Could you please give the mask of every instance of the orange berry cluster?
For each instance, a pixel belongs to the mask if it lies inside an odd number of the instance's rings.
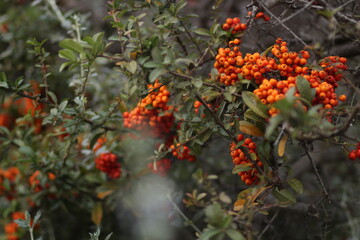
[[[310,55],[308,51],[302,50],[298,53],[289,51],[286,42],[279,38],[272,47],[271,52],[274,57],[269,57],[259,53],[247,54],[243,59],[241,55],[237,58],[236,63],[233,67],[235,72],[240,72],[243,78],[253,81],[260,86],[253,91],[259,98],[263,104],[272,104],[280,99],[284,98],[286,92],[292,87],[296,87],[296,77],[301,76],[305,78],[316,91],[312,104],[322,104],[325,109],[330,109],[338,105],[338,99],[342,101],[346,101],[346,96],[338,97],[334,91],[337,86],[337,82],[342,78],[341,70],[347,70],[346,62],[346,58],[332,57],[325,58],[319,65],[325,70],[310,70],[307,66]],[[278,112],[275,108],[270,108],[269,113],[273,116]],[[225,81],[225,85],[234,84],[237,80],[235,77],[235,81]],[[223,73],[218,77],[222,82]],[[294,96],[300,96],[298,92]]]
[[[155,170],[153,162],[148,163],[148,168],[152,170],[152,172],[161,176],[165,176],[170,169],[172,165],[171,162],[171,160],[167,158],[166,158],[156,161],[156,168]]]
[[[222,29],[225,31],[230,31],[231,29],[231,33],[234,34],[239,33],[237,32],[242,32],[246,30],[247,26],[245,23],[241,23],[241,22],[240,18],[236,17],[234,18],[227,18],[225,23],[222,25]]]
[[[124,127],[141,131],[146,134],[155,137],[162,137],[165,133],[169,133],[174,122],[174,118],[171,111],[173,107],[167,105],[169,98],[170,93],[165,85],[161,85],[161,83],[157,80],[152,84],[148,84],[148,90],[149,94],[143,99],[138,104],[131,112],[123,112],[124,123]]]
[[[20,239],[18,235],[19,226],[13,221],[9,223],[4,225],[4,231],[6,235],[7,240],[18,240]],[[13,212],[11,216],[12,218],[12,220],[22,219],[25,220],[25,214],[22,212]]]
[[[334,56],[330,56],[325,58],[318,64],[324,69],[324,72],[322,72],[320,77],[320,75],[321,70],[319,73],[319,77],[335,87],[339,87],[338,86],[337,82],[341,80],[343,76],[341,72],[348,69],[347,64],[346,66],[347,59],[344,57]]]
[[[15,182],[18,177],[20,174],[20,170],[16,167],[10,167],[6,170],[0,169],[0,196],[4,195],[6,198],[6,199],[10,201],[14,199],[16,194],[15,186]]]
[[[172,151],[172,155],[179,159],[179,160],[183,160],[186,159],[190,162],[192,162],[196,161],[196,156],[190,154],[190,149],[186,146],[179,143],[177,143],[176,146],[176,148],[174,144],[173,143],[170,147],[170,148]]]
[[[116,179],[120,177],[121,175],[121,166],[119,162],[118,163],[118,158],[115,154],[111,153],[101,153],[95,160],[96,168],[104,172],[111,178]]]
[[[251,160],[247,158],[244,152],[236,147],[236,143],[233,142],[230,144],[231,156],[235,165],[245,164],[249,164],[249,165],[252,169],[246,171],[240,172],[238,174],[241,178],[241,180],[247,185],[251,185],[260,183],[259,182],[259,178],[257,169],[254,166]],[[248,152],[250,154],[255,154],[256,156],[256,160],[254,160],[259,167],[263,167],[263,163],[260,160],[257,154],[256,149],[256,143],[253,142],[250,138],[246,138],[244,139],[244,134],[240,134],[236,137],[239,142],[245,140],[243,141],[245,142],[241,145],[249,149]]]
[[[358,143],[357,144],[357,148],[356,150],[352,150],[348,155],[348,158],[351,160],[356,160],[356,158],[360,159],[360,142]]]
[[[242,71],[243,70],[237,66],[243,65],[244,61],[242,58],[242,54],[240,51],[240,47],[238,46],[241,42],[240,39],[235,39],[232,41],[233,47],[232,45],[226,48],[220,48],[219,47],[217,56],[215,58],[216,62],[214,63],[214,67],[217,69],[219,74],[218,79],[221,82],[227,85],[235,85],[235,83],[239,80],[238,76]]]
[[[28,179],[28,181],[32,189],[34,189],[35,192],[39,192],[43,190],[45,187],[46,189],[50,188],[50,185],[47,183],[44,184],[46,185],[41,185],[41,182],[39,178],[41,174],[42,173],[38,170],[36,170]],[[52,181],[56,179],[56,177],[54,173],[48,172],[47,177],[47,179]]]
[[[270,20],[270,17],[263,12],[257,12],[254,19],[260,19],[262,18],[265,22],[266,20],[266,22]],[[252,14],[252,13],[250,10],[248,13],[248,16],[251,16]]]

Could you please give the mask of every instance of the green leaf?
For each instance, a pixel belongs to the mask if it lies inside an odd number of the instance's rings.
[[[151,83],[153,82],[159,77],[163,74],[167,72],[167,70],[163,68],[157,68],[155,69],[150,73],[149,80]]]
[[[276,187],[273,191],[274,196],[281,202],[287,203],[287,202],[292,204],[296,203],[296,200],[294,196],[290,191],[285,189],[279,190]]]
[[[34,221],[32,225],[35,226],[33,225],[37,225],[36,224],[39,220],[41,216],[41,211],[37,211],[35,217],[34,216]]]
[[[137,68],[137,62],[133,60],[131,61],[125,65],[128,71],[133,74],[136,72]]]
[[[302,194],[304,189],[303,190],[303,186],[302,183],[298,180],[294,178],[292,178],[287,181],[290,187],[295,191],[300,194]]]
[[[312,91],[312,89],[310,83],[302,76],[297,76],[296,79],[296,86],[300,94],[300,96],[307,100],[310,104],[311,103],[315,95],[314,96],[315,91]]]
[[[234,229],[228,229],[226,232],[227,235],[233,240],[245,240],[245,237],[238,231]]]
[[[85,52],[84,51],[84,50],[80,43],[79,43],[72,39],[65,39],[63,40],[59,43],[60,47],[65,48],[63,49],[68,49],[74,52],[81,53]]]
[[[162,58],[161,52],[159,47],[154,47],[151,51],[151,55],[154,61],[157,62],[162,62],[163,60],[163,56]]]
[[[211,229],[209,230],[208,230],[202,233],[198,240],[208,240],[212,237],[220,233],[221,232],[220,229]]]
[[[206,36],[211,36],[211,34],[209,30],[202,28],[196,28],[198,29],[194,29],[193,32],[199,35]]]
[[[13,221],[17,224],[18,224],[18,226],[25,229],[29,227],[28,223],[24,220],[22,219],[18,219]]]
[[[232,169],[232,173],[235,174],[240,173],[238,172],[243,172],[253,169],[253,167],[249,166],[252,164],[250,163],[244,163],[246,164],[241,164],[237,165]]]
[[[192,79],[192,84],[197,88],[201,88],[203,84],[203,81],[199,78],[196,78]]]
[[[269,118],[267,107],[261,103],[260,99],[253,93],[248,91],[244,91],[242,94],[242,98],[245,104],[258,115],[263,118]]]
[[[260,116],[256,114],[253,110],[249,109],[244,113],[244,115],[245,119],[250,120],[252,120],[258,122],[263,122],[264,120],[263,118],[259,117]]]
[[[70,60],[75,61],[77,60],[77,58],[73,51],[72,51],[68,49],[63,49],[59,51],[59,57]]]
[[[280,124],[283,120],[283,117],[281,115],[277,115],[271,118],[270,119],[269,124],[266,129],[265,134],[265,138],[267,138],[267,139],[271,136],[274,131]]]
[[[150,62],[145,62],[147,63],[143,64],[143,67],[148,68],[160,68],[164,66],[161,64],[161,63],[153,61],[148,61]]]

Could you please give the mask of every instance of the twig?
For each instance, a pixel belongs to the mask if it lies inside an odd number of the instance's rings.
[[[287,26],[274,14],[260,1],[259,0],[255,0],[266,12],[270,14],[272,18],[273,18],[277,21],[298,40],[305,46],[308,45],[297,35]]]
[[[259,239],[263,238],[262,237],[266,232],[269,228],[270,226],[276,218],[279,212],[278,208],[274,215],[267,224],[266,226],[261,233],[258,238]]]
[[[202,231],[187,217],[181,210],[173,200],[169,194],[167,194],[167,197],[170,202],[173,206],[174,208],[187,223],[194,229],[197,233],[202,234]]]
[[[316,0],[311,0],[313,1],[309,2],[302,8],[291,15],[283,19],[282,20],[283,24],[284,23],[297,15],[303,11],[307,8],[312,5],[312,3]]]
[[[305,151],[305,153],[309,160],[316,175],[318,182],[321,187],[323,191],[323,194],[328,200],[330,204],[330,200],[329,195],[326,189],[319,173],[313,160],[311,155],[310,155],[309,151],[304,144],[303,146],[302,146]]]

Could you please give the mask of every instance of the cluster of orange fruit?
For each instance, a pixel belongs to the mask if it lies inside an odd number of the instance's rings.
[[[156,168],[154,168],[154,166],[153,162],[149,162],[148,164],[148,168],[151,169],[152,172],[161,176],[165,176],[170,169],[172,165],[171,160],[167,158],[164,158],[157,161],[156,162]]]
[[[42,185],[40,179],[39,179],[42,174],[39,170],[36,170],[28,179],[28,181],[31,187],[36,193],[42,191],[43,189],[47,189],[50,188],[50,184],[48,183],[44,183],[46,184]],[[54,181],[56,178],[55,174],[51,172],[48,172],[46,178],[47,176],[47,180]]]
[[[4,195],[9,201],[13,200],[15,197],[16,192],[15,187],[15,182],[18,177],[20,174],[20,170],[16,167],[10,167],[6,170],[0,169],[0,196]]]
[[[227,18],[225,23],[222,25],[222,29],[225,31],[230,31],[231,29],[231,33],[234,34],[239,33],[237,32],[242,32],[246,30],[247,26],[245,23],[241,23],[241,19],[237,17],[233,18]]]
[[[348,155],[348,158],[351,160],[356,160],[356,158],[360,159],[360,142],[358,143],[357,144],[357,149],[355,150],[350,151]]]
[[[115,154],[111,153],[101,153],[95,160],[96,168],[104,172],[111,178],[115,179],[120,178],[121,174],[121,166],[119,162],[118,163],[118,158]]]
[[[342,78],[342,71],[347,69],[346,63],[347,59],[343,57],[333,56],[328,57],[322,60],[319,65],[319,69],[309,69],[308,62],[310,55],[308,51],[302,50],[298,52],[289,51],[286,40],[285,42],[279,37],[271,48],[272,57],[257,52],[253,54],[248,53],[243,57],[239,47],[230,44],[228,48],[219,48],[214,66],[219,72],[218,80],[226,85],[234,85],[241,79],[253,80],[258,86],[253,92],[257,95],[263,104],[270,105],[279,100],[285,97],[285,93],[292,87],[296,87],[296,77],[301,76],[305,78],[316,93],[311,105],[322,104],[324,109],[330,109],[338,105],[338,100],[345,101],[346,95],[337,96],[335,89]],[[278,111],[274,107],[269,110],[270,115],[276,115]],[[294,95],[300,96],[298,92]],[[240,43],[239,39],[236,43]]]
[[[11,217],[13,221],[4,225],[4,231],[6,235],[6,239],[9,240],[18,240],[20,239],[19,232],[19,226],[14,221],[14,220],[21,219],[25,220],[25,214],[22,212],[13,212],[11,215]]]
[[[5,98],[5,102],[1,105],[0,118],[0,125],[10,129],[16,124],[19,125],[31,125],[35,126],[35,133],[40,133],[42,129],[42,118],[36,118],[31,122],[15,122],[16,118],[29,114],[34,118],[37,112],[42,112],[44,108],[44,103],[39,103],[29,98],[24,97],[16,100],[14,100],[11,98]],[[40,89],[38,84],[34,82],[31,82],[32,86],[32,93],[26,92],[24,93],[32,97],[41,93]]]
[[[235,165],[248,164],[249,170],[243,171],[238,173],[238,174],[241,178],[242,181],[247,185],[255,185],[259,183],[259,178],[258,171],[254,166],[253,162],[259,167],[262,168],[263,164],[260,160],[258,155],[256,151],[256,143],[253,142],[251,138],[245,138],[244,140],[244,135],[240,133],[237,137],[237,141],[239,142],[244,141],[242,145],[243,146],[248,149],[248,154],[253,155],[255,159],[256,160],[252,161],[248,159],[244,152],[236,147],[236,143],[232,142],[230,145],[230,153],[232,158]]]
[[[187,161],[192,162],[196,161],[196,156],[195,156],[190,153],[190,149],[187,146],[177,142],[176,147],[173,143],[170,147],[171,151],[172,151],[172,155],[176,157],[177,159],[182,160],[189,160]]]
[[[132,111],[123,113],[124,123],[124,127],[140,131],[146,135],[149,135],[153,137],[163,137],[163,135],[169,133],[174,122],[174,117],[172,112],[173,108],[167,104],[169,100],[170,92],[168,91],[166,86],[161,84],[157,79],[153,84],[148,84],[148,95],[138,103],[136,107]]]

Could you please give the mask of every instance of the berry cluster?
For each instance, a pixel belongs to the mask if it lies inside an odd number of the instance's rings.
[[[118,163],[118,158],[115,154],[111,153],[101,153],[95,160],[96,168],[104,172],[111,178],[116,179],[120,177],[121,175],[121,166],[119,162]]]
[[[257,12],[254,19],[260,19],[262,18],[265,22],[266,20],[266,22],[270,20],[270,17],[263,12]],[[248,11],[248,16],[252,15],[252,14],[251,10],[249,13]]]
[[[192,162],[196,161],[196,156],[190,154],[190,149],[186,146],[179,143],[178,144],[177,142],[176,147],[173,143],[170,147],[171,151],[172,151],[172,155],[179,159],[180,160],[182,160],[186,159],[190,162]]]
[[[46,189],[50,188],[50,187],[49,183],[44,183],[46,184],[42,185],[40,180],[41,178],[42,173],[38,170],[36,170],[28,179],[28,181],[31,187],[36,193],[42,191],[45,187]],[[52,181],[56,179],[56,177],[54,173],[48,172],[47,175],[47,180],[48,180]]]
[[[170,132],[172,125],[173,127],[174,119],[173,115],[171,111],[173,107],[167,105],[169,98],[170,94],[166,86],[161,84],[157,79],[153,85],[149,84],[148,89],[149,94],[143,99],[138,104],[132,111],[123,113],[124,121],[124,127],[141,131],[147,135],[154,137],[161,137],[165,134]]]
[[[156,168],[155,170],[153,162],[148,163],[148,168],[152,170],[152,172],[161,176],[165,176],[170,169],[172,165],[171,162],[171,160],[167,158],[166,158],[156,161]]]
[[[219,49],[214,66],[219,72],[218,80],[227,85],[234,85],[239,80],[239,76],[245,79],[254,81],[259,86],[254,91],[263,104],[270,105],[269,114],[273,116],[279,112],[276,109],[271,107],[271,104],[283,98],[288,90],[292,87],[296,87],[296,76],[302,76],[307,80],[316,93],[312,103],[313,105],[322,104],[324,109],[331,109],[338,105],[338,100],[345,101],[347,96],[343,95],[339,98],[335,92],[335,88],[339,85],[336,83],[342,79],[342,71],[347,69],[346,62],[346,58],[333,56],[328,57],[322,60],[319,66],[323,69],[310,69],[307,67],[310,56],[309,52],[304,50],[298,52],[288,51],[287,43],[278,37],[275,44],[268,50],[272,53],[272,57],[265,54],[255,53],[252,54],[248,53],[243,57],[238,46]],[[300,96],[298,92],[294,96]]]
[[[13,221],[4,225],[4,231],[6,235],[6,239],[9,240],[18,240],[20,239],[18,235],[19,226]],[[22,219],[25,220],[25,214],[22,212],[14,212],[11,214],[12,220]]]
[[[225,23],[222,25],[222,29],[225,31],[230,31],[231,29],[231,33],[234,34],[239,33],[237,32],[242,32],[246,30],[247,26],[245,23],[241,23],[241,22],[240,18],[236,17],[234,18],[227,18]]]
[[[230,146],[231,154],[231,156],[235,165],[245,164],[249,164],[249,165],[252,169],[246,171],[240,172],[238,174],[241,178],[241,180],[247,185],[259,184],[259,179],[258,172],[256,168],[254,168],[253,162],[249,159],[246,156],[244,152],[236,147],[236,143],[232,142]],[[263,167],[263,163],[260,160],[257,154],[256,149],[256,143],[255,143],[249,138],[244,139],[244,135],[240,133],[237,137],[238,142],[243,141],[245,142],[241,145],[249,149],[248,154],[256,156],[256,158],[254,161],[260,168]]]
[[[351,160],[356,160],[356,158],[360,159],[360,142],[358,143],[357,144],[357,148],[356,150],[352,150],[348,155],[348,158]]]
[[[16,194],[15,186],[15,182],[18,177],[20,174],[20,172],[18,168],[16,167],[10,167],[6,170],[0,169],[0,196],[4,195],[6,198],[6,199],[10,201],[14,199]]]

